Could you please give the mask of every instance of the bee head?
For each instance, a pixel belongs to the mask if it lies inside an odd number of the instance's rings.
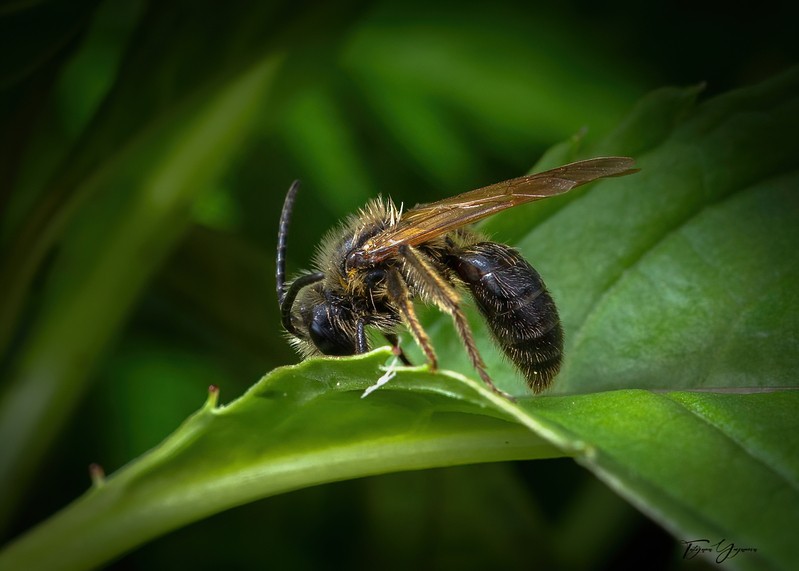
[[[297,344],[303,353],[336,356],[354,355],[357,351],[356,332],[350,307],[342,300],[324,289],[316,286],[306,287],[291,306],[283,309],[288,312],[288,320],[283,320],[287,330],[297,340]]]
[[[355,334],[346,327],[347,319],[346,311],[341,307],[330,302],[326,302],[311,307],[301,313],[303,321],[306,325],[310,340],[323,355],[340,356],[352,355],[356,353],[356,343]]]

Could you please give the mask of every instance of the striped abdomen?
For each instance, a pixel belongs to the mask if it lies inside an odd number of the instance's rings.
[[[563,334],[556,306],[538,272],[515,250],[505,245],[491,242],[480,242],[461,251],[447,261],[467,285],[497,342],[507,356],[523,374],[528,384],[534,392],[539,392],[547,387],[560,369],[563,346]]]

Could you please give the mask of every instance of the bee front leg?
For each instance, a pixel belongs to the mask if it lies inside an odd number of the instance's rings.
[[[367,337],[365,331],[365,323],[362,318],[357,320],[356,325],[356,352],[359,354],[365,353],[369,350]]]
[[[392,333],[384,333],[384,335],[391,345],[393,354],[400,359],[401,362],[406,366],[413,366],[410,360],[408,359],[400,345],[399,339],[397,335]]]
[[[411,332],[416,342],[426,355],[430,370],[436,371],[438,367],[438,361],[430,340],[420,323],[415,311],[411,298],[410,293],[404,280],[397,270],[392,270],[388,272],[386,279],[387,292],[390,300],[397,308],[402,319]]]

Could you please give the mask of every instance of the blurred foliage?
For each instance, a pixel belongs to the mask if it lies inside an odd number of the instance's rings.
[[[759,80],[797,60],[794,27],[777,2],[718,11],[704,5],[574,2],[546,7],[505,1],[489,8],[446,1],[433,7],[421,2],[253,3],[33,0],[0,4],[0,399],[15,406],[0,419],[1,436],[15,435],[0,456],[0,472],[6,473],[5,538],[11,538],[80,494],[87,487],[86,466],[96,460],[112,471],[157,443],[192,411],[209,383],[222,385],[224,398],[233,398],[267,370],[296,360],[279,332],[273,280],[276,225],[285,190],[294,177],[305,181],[290,239],[290,271],[306,267],[317,241],[333,223],[379,191],[411,205],[526,172],[549,146],[585,129],[592,142],[613,127],[640,96],[658,86],[706,83],[709,95]],[[644,520],[569,462],[530,465],[474,467],[346,482],[263,501],[200,523],[154,543],[119,562],[120,569],[156,568],[176,559],[196,568],[243,567],[280,563],[293,568],[368,566],[378,550],[411,550],[444,568],[489,562],[515,557],[498,538],[482,551],[457,540],[485,528],[478,516],[452,515],[458,505],[478,505],[469,513],[490,516],[486,490],[498,490],[520,511],[496,513],[495,519],[565,518],[554,497],[579,513],[580,490],[592,490],[581,514],[623,514],[605,558],[609,567],[649,545],[649,562],[670,563],[675,544],[654,526],[637,533]],[[399,502],[396,495],[410,489],[417,505]],[[451,542],[427,539],[452,527]],[[361,533],[373,551],[361,551],[353,538]],[[267,550],[251,537],[272,537]],[[16,454],[25,462],[2,465]],[[507,566],[524,568],[522,558]]]

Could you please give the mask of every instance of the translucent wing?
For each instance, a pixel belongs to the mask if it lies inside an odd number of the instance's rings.
[[[457,228],[472,223],[506,209],[529,202],[562,194],[576,187],[604,177],[621,176],[637,172],[634,166],[634,159],[626,157],[602,157],[572,163],[554,169],[501,182],[432,203],[419,205],[404,213],[398,223],[369,239],[360,249],[353,252],[348,256],[348,266],[363,266],[384,260],[402,245],[416,246]]]

